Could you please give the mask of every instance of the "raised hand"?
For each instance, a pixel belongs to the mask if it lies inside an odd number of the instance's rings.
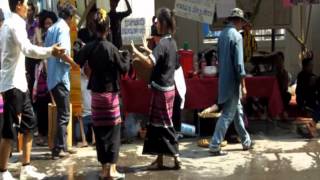
[[[149,53],[153,52],[148,48],[148,43],[146,39],[147,38],[142,38],[143,46],[140,46],[140,48]]]
[[[138,51],[135,46],[133,41],[131,41],[132,52],[135,54],[139,53],[138,52]]]
[[[65,55],[65,49],[59,46],[61,45],[58,44],[54,44],[52,47],[52,55],[56,57],[61,57],[64,53]]]

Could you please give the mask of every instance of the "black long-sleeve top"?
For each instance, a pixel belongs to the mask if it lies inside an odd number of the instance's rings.
[[[297,79],[296,96],[297,104],[302,107],[307,106],[311,107],[315,106],[317,98],[316,91],[316,85],[313,85],[312,82],[312,78],[315,78],[316,76],[315,74],[304,71],[301,71],[298,75]]]
[[[121,30],[121,23],[124,18],[128,16],[132,13],[131,7],[127,5],[128,9],[127,11],[123,12],[110,11],[108,14],[110,19],[110,27],[112,34],[112,43],[119,49],[121,49],[123,45],[122,43]]]
[[[89,67],[91,68],[91,74],[89,78],[88,87],[92,92],[102,93],[103,92],[118,92],[120,89],[119,81],[120,79],[120,74],[126,73],[129,69],[130,65],[129,56],[121,55],[116,47],[105,39],[98,39],[91,42],[84,46],[79,52],[75,54],[75,62],[82,67],[88,60]]]

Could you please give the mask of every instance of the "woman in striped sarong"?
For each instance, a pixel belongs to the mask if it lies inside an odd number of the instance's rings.
[[[91,70],[89,77],[88,89],[91,89],[92,101],[92,118],[96,141],[97,157],[102,166],[101,178],[112,179],[124,179],[124,174],[118,172],[116,168],[116,164],[118,157],[120,145],[120,128],[121,121],[119,103],[119,98],[118,94],[119,90],[119,86],[120,74],[128,71],[130,65],[129,61],[120,55],[119,50],[106,39],[109,27],[109,20],[106,11],[99,9],[96,14],[95,21],[96,29],[98,38],[94,41],[89,43],[82,48],[79,52],[75,53],[75,61],[82,67],[88,62],[89,67]]]
[[[150,118],[147,130],[146,138],[144,144],[143,153],[146,154],[157,155],[157,158],[155,162],[151,164],[151,168],[163,168],[163,156],[165,155],[173,157],[175,162],[174,169],[181,169],[181,163],[179,157],[178,142],[175,130],[173,126],[172,118],[173,106],[175,94],[175,85],[174,76],[175,70],[180,67],[176,53],[177,49],[175,40],[172,37],[175,27],[175,22],[173,12],[166,8],[163,8],[159,10],[157,17],[158,21],[156,25],[158,33],[162,36],[159,43],[152,52],[145,46],[145,50],[151,54],[147,57],[141,53],[135,48],[134,44],[132,44],[133,51],[139,59],[152,64],[153,68],[151,79],[152,96],[150,110]]]

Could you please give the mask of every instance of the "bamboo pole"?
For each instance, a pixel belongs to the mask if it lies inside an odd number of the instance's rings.
[[[301,38],[300,38],[290,29],[288,28],[286,29],[293,38],[303,47],[305,47],[305,45]]]
[[[86,9],[80,20],[78,24],[78,29],[80,29],[86,18],[86,17],[91,9],[95,3],[96,1],[95,0],[91,0],[88,6],[87,8],[86,6]]]
[[[306,37],[305,42],[305,44],[307,44],[308,40],[309,33],[311,21],[312,11],[312,4],[310,4],[309,7],[308,19],[307,22],[308,20],[307,24],[307,28],[305,36]]]
[[[305,36],[304,30],[305,32],[304,25],[305,27],[304,20],[305,18],[304,5],[301,5],[300,8],[300,37],[303,43],[305,42],[305,39],[304,34]]]

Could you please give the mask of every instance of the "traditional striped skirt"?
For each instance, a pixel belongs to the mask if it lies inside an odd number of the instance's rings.
[[[144,142],[143,153],[144,154],[158,155],[162,155],[175,156],[179,154],[178,145],[178,141],[175,130],[173,126],[172,119],[173,106],[175,94],[175,90],[171,91],[160,91],[153,89],[152,91],[152,95],[150,111],[150,119],[149,123],[147,127],[147,132],[146,137]]]
[[[154,89],[152,89],[152,93],[150,109],[149,114],[150,112],[150,124],[155,125],[153,126],[173,127],[172,117],[174,100],[175,96],[175,90],[169,91],[161,91]]]
[[[97,127],[100,126],[113,126],[117,125],[121,123],[120,109],[119,104],[119,100],[118,93],[107,92],[105,93],[96,93],[92,92],[92,106],[91,104],[92,110],[92,115],[93,125]]]

